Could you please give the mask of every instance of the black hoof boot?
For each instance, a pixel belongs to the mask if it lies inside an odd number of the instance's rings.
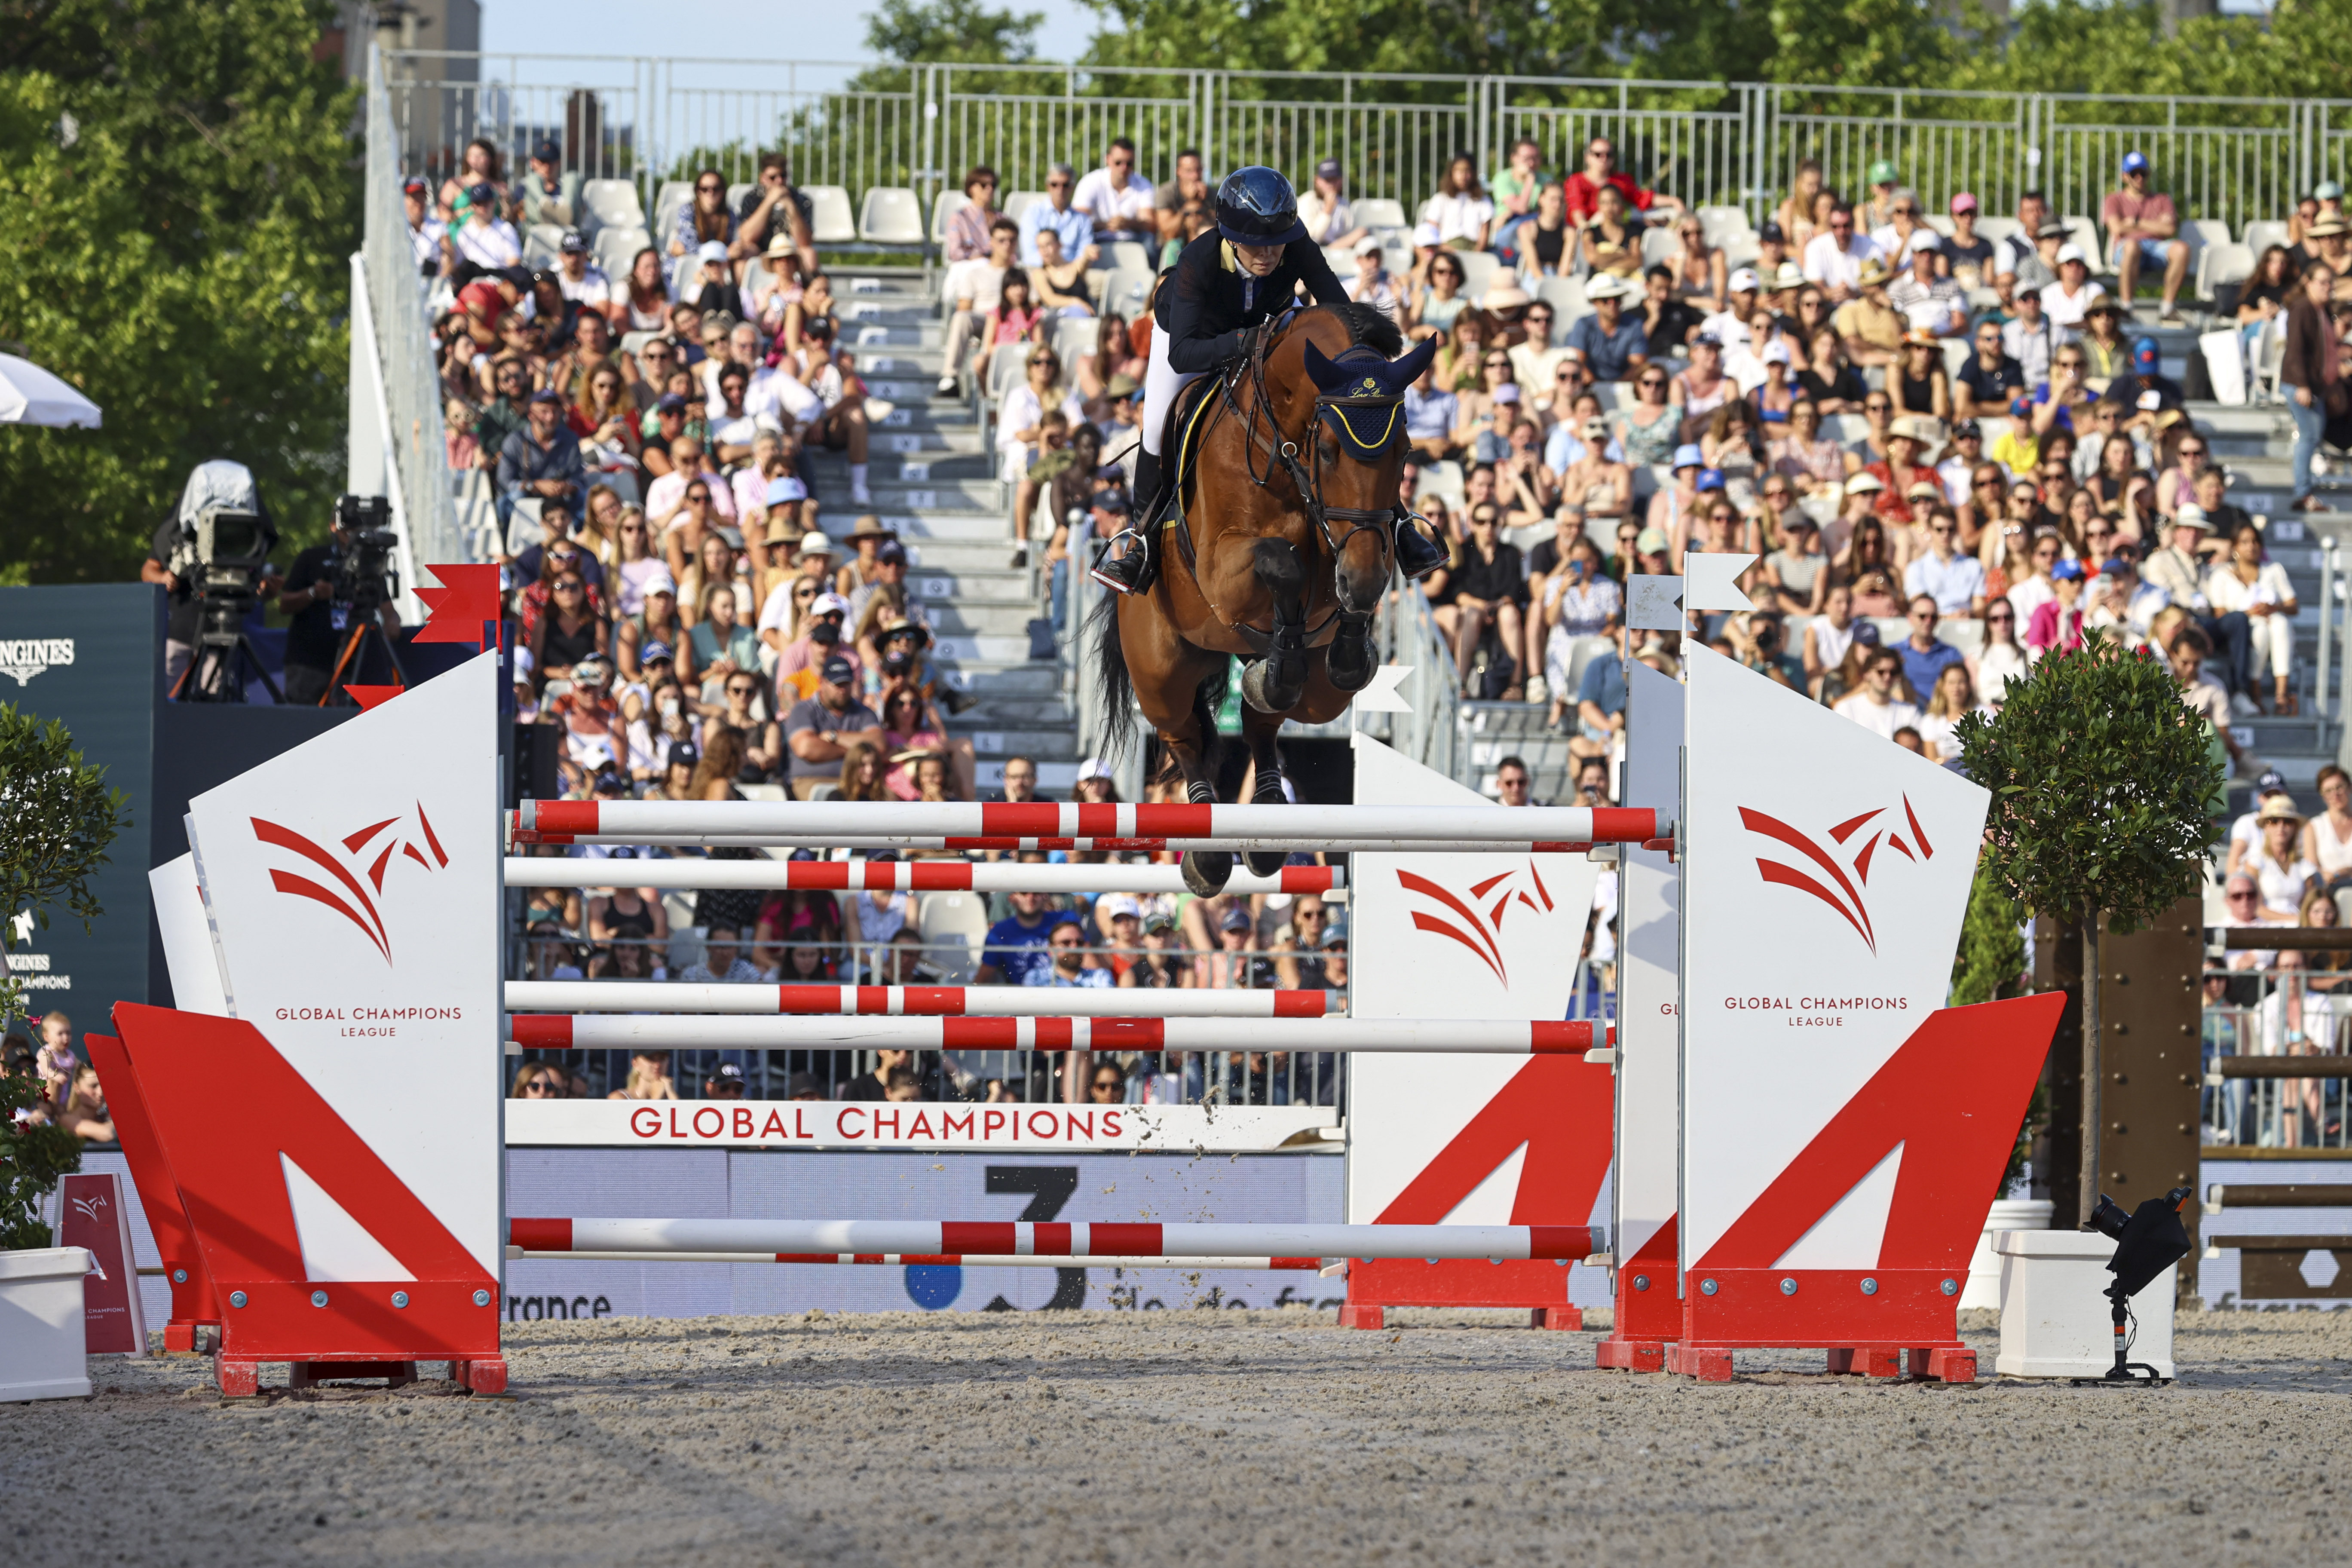
[[[1369,684],[1377,669],[1378,659],[1369,618],[1359,627],[1343,619],[1327,652],[1327,675],[1335,689],[1348,693],[1360,690]]]
[[[1395,529],[1395,555],[1399,571],[1406,581],[1416,581],[1445,564],[1448,558],[1447,552],[1430,539],[1411,522],[1400,521]]]
[[[1234,856],[1229,852],[1191,851],[1183,855],[1181,863],[1181,877],[1187,889],[1196,897],[1206,898],[1215,897],[1223,892],[1234,868]]]
[[[1265,771],[1258,774],[1252,794],[1252,804],[1278,805],[1286,803],[1283,788],[1283,776],[1278,771]],[[1250,851],[1244,855],[1243,861],[1247,869],[1256,876],[1271,877],[1280,870],[1286,862],[1286,855],[1280,851]]]

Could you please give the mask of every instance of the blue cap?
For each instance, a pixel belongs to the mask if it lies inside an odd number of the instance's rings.
[[[2051,574],[2053,580],[2081,580],[2084,574],[2084,568],[2080,561],[2072,559],[2062,559],[2052,566]]]
[[[1703,468],[1697,477],[1696,488],[1700,492],[1724,489],[1726,481],[1722,470],[1715,468]]]
[[[1671,467],[1675,469],[1705,467],[1702,452],[1696,444],[1678,445],[1674,453]]]
[[[2155,371],[2159,363],[2159,345],[2153,337],[2143,336],[2135,342],[2133,348],[2133,360],[2136,370],[2144,373]]]
[[[2121,164],[2122,171],[2126,174],[2145,172],[2148,167],[2148,162],[2143,154],[2136,150],[2126,153]]]

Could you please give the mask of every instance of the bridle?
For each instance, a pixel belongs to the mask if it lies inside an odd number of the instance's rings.
[[[1306,511],[1330,550],[1335,568],[1358,533],[1375,531],[1382,552],[1383,577],[1393,569],[1393,525],[1411,517],[1402,500],[1385,509],[1337,507],[1325,502],[1322,493],[1322,445],[1311,438],[1318,421],[1330,425],[1343,450],[1352,448],[1360,463],[1374,464],[1406,439],[1402,413],[1403,396],[1379,390],[1379,383],[1368,377],[1358,384],[1374,390],[1343,394],[1318,393],[1303,437],[1310,451],[1303,463],[1298,444],[1275,422],[1265,381],[1265,362],[1287,325],[1304,312],[1292,311],[1270,327],[1250,328],[1241,367],[1225,378],[1221,390],[1225,407],[1242,421],[1247,438],[1244,467],[1253,483],[1266,489],[1278,464],[1293,482]],[[1350,418],[1351,412],[1364,417],[1385,412],[1378,437],[1368,438]],[[1254,403],[1246,412],[1240,407],[1234,390],[1244,373],[1249,378]],[[1264,408],[1272,435],[1258,430],[1258,411]],[[1268,459],[1262,474],[1256,459],[1262,452]],[[1335,538],[1333,522],[1344,525],[1344,531]]]

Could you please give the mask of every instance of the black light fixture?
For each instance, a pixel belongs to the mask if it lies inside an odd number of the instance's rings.
[[[2185,1186],[2173,1188],[2163,1197],[2146,1200],[2128,1215],[2110,1197],[2102,1194],[2091,1217],[2090,1226],[2117,1242],[2116,1253],[2106,1267],[2116,1278],[2104,1292],[2111,1302],[2115,1352],[2113,1366],[2099,1378],[2074,1378],[2075,1384],[2158,1386],[2168,1383],[2151,1364],[2128,1362],[2129,1299],[2190,1252],[2190,1243],[2179,1212],[2194,1189]]]

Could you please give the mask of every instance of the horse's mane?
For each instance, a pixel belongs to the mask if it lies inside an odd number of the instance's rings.
[[[1389,312],[1368,302],[1349,301],[1328,307],[1338,314],[1350,332],[1351,347],[1341,357],[1359,349],[1369,349],[1386,360],[1392,360],[1403,353],[1404,341],[1402,330]]]

